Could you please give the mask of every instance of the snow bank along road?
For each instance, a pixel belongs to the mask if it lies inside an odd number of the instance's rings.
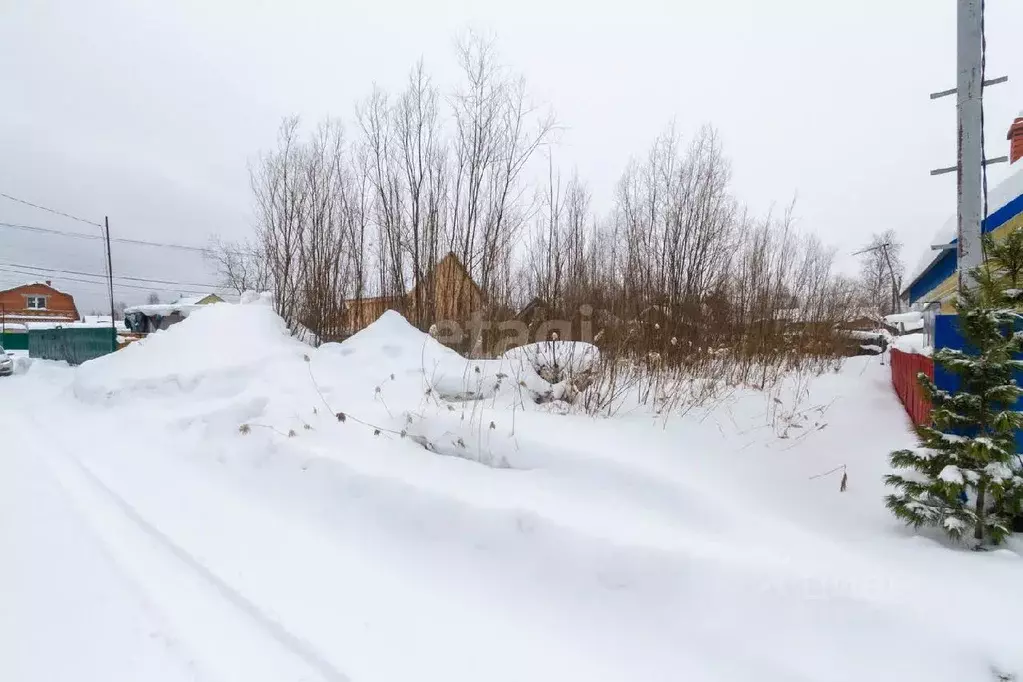
[[[390,315],[344,344],[311,349],[287,337],[269,308],[217,305],[133,347],[74,369],[41,362],[0,384],[0,680],[40,680],[357,680],[994,680],[998,673],[1023,675],[1019,621],[1023,600],[1019,543],[980,555],[901,529],[880,503],[886,453],[913,438],[876,358],[850,360],[842,370],[770,395],[744,390],[684,418],[664,420],[634,409],[612,419],[552,414],[520,397],[543,381],[520,365],[465,361]],[[849,490],[839,494],[837,477],[810,477],[847,464]]]

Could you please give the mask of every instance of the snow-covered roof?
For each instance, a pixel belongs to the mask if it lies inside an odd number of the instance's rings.
[[[957,215],[952,215],[935,234],[930,243],[926,252],[922,254],[920,259],[904,280],[903,292],[907,291],[926,271],[940,259],[945,251],[930,249],[931,245],[945,245],[953,243],[957,240],[958,222]],[[1023,194],[1023,164],[994,188],[988,190],[988,211],[989,215],[1002,208],[1010,202]]]
[[[30,280],[3,290],[4,291],[13,291],[25,287],[40,286],[48,288],[55,291],[61,291],[53,286],[52,279],[51,281],[39,280]]]
[[[8,332],[23,332],[34,329],[45,329],[82,327],[87,328],[110,327],[110,317],[106,316],[102,321],[95,319],[99,316],[88,316],[84,322],[68,318],[60,318],[48,316],[6,316],[3,329]],[[126,331],[126,327],[123,321],[119,320],[114,327],[121,331]]]
[[[174,301],[172,305],[196,305],[208,298],[213,297],[220,300],[220,296],[212,292],[195,296],[189,296],[187,297],[183,296]]]
[[[185,304],[173,303],[171,304],[150,304],[135,306],[130,306],[125,309],[125,314],[139,313],[148,317],[159,316],[166,316],[177,313],[184,317],[199,308],[205,307],[204,305],[196,304]]]
[[[898,330],[904,333],[912,331],[922,330],[924,326],[923,312],[917,311],[910,311],[910,312],[891,314],[884,317],[885,323]]]

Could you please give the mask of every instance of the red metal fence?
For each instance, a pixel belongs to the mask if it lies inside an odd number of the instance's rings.
[[[912,353],[906,353],[893,348],[890,352],[892,384],[913,423],[919,425],[930,421],[931,405],[924,395],[917,379],[918,374],[922,372],[934,379],[934,361],[929,357]]]

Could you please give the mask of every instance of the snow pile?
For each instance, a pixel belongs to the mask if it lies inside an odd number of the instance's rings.
[[[315,351],[313,365],[318,377],[338,377],[342,372],[346,375],[345,390],[372,391],[385,384],[399,386],[398,392],[411,393],[420,396],[428,391],[438,397],[454,401],[497,398],[499,393],[510,401],[522,389],[538,393],[550,390],[550,384],[541,379],[528,364],[508,359],[486,360],[469,360],[412,326],[396,311],[387,311],[376,321],[343,342],[325,344]]]
[[[306,347],[290,338],[283,322],[268,306],[213,304],[200,306],[186,321],[149,335],[113,353],[84,363],[75,375],[74,392],[79,398],[90,400],[133,399],[139,394],[196,393],[198,397],[207,393],[229,395],[246,382],[272,370],[283,361],[300,362]]]
[[[526,361],[541,377],[554,384],[592,371],[598,366],[600,358],[599,350],[593,344],[582,342],[553,340],[545,342],[533,343],[511,349],[505,352],[502,357],[513,362]]]
[[[922,333],[913,333],[895,337],[892,342],[893,347],[903,352],[930,356],[933,349],[926,344],[926,336]]]
[[[28,355],[27,351],[22,351],[16,353],[12,352],[8,354],[13,356],[14,364],[14,372],[21,374],[28,372],[34,361],[35,360]]]
[[[884,319],[885,323],[894,328],[899,334],[903,334],[922,330],[924,325],[923,313],[919,311],[911,311],[909,312],[888,315]]]
[[[185,398],[191,407],[179,417],[189,424],[197,422],[218,435],[256,424],[282,434],[302,432],[324,416],[350,418],[370,432],[403,434],[422,447],[438,450],[457,446],[450,454],[485,463],[500,463],[505,456],[477,438],[486,427],[470,414],[481,406],[527,408],[559,391],[539,376],[528,363],[505,360],[468,360],[411,325],[393,310],[342,343],[328,343],[314,349],[290,335],[282,320],[258,298],[254,304],[204,306],[179,324],[150,335],[110,355],[83,364],[75,374],[71,390],[77,398],[91,403],[114,404],[157,402],[163,410]]]

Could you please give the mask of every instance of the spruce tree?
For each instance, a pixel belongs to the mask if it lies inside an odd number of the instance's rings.
[[[1012,378],[1016,370],[1023,369],[1023,361],[1015,359],[1023,347],[1023,334],[1015,332],[1022,317],[1016,308],[1016,281],[1022,269],[1011,266],[1023,262],[1023,231],[1018,231],[1005,245],[988,243],[989,261],[974,273],[979,286],[960,295],[957,305],[959,329],[966,343],[965,350],[941,349],[934,354],[935,363],[959,377],[959,388],[953,392],[941,390],[923,373],[918,378],[931,401],[933,425],[919,427],[920,447],[895,451],[889,456],[893,467],[904,472],[886,475],[885,483],[897,490],[886,497],[887,508],[911,526],[935,525],[957,540],[972,533],[978,545],[1000,542],[1010,531],[1013,516],[1018,513],[1023,495],[1023,478],[1015,451],[1015,433],[1023,424],[1023,414],[1013,409],[1023,391]]]

